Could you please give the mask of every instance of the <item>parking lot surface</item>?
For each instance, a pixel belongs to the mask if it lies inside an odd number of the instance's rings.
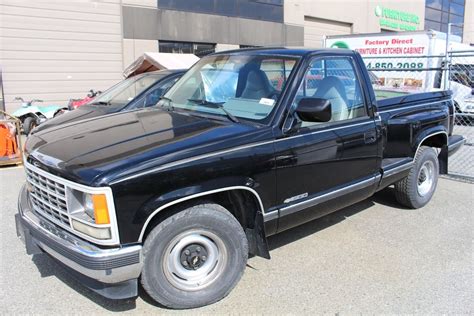
[[[436,194],[426,207],[416,210],[403,209],[394,202],[393,192],[388,188],[372,198],[325,217],[270,238],[271,260],[251,258],[242,280],[229,296],[216,304],[192,311],[202,314],[219,313],[261,313],[265,314],[284,313],[372,313],[433,313],[474,314],[474,288],[473,213],[474,185],[447,179],[440,179]],[[2,168],[0,172],[1,227],[0,290],[1,314],[72,314],[102,314],[114,312],[141,314],[186,313],[182,311],[170,311],[154,305],[142,290],[137,300],[112,301],[104,298],[87,289],[70,277],[62,268],[46,255],[27,256],[22,242],[16,238],[14,219],[18,192],[24,180],[23,168]]]

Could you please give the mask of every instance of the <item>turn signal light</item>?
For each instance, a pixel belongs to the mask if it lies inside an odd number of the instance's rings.
[[[94,213],[95,223],[98,224],[108,224],[110,223],[110,219],[108,210],[106,197],[105,194],[93,194],[92,197],[94,209]]]

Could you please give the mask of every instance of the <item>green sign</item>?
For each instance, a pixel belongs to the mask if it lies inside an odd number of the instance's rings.
[[[392,9],[382,7],[377,5],[375,9],[375,15],[380,18],[379,23],[380,27],[387,27],[404,31],[413,31],[417,29],[417,25],[421,24],[420,23],[420,17],[414,14]]]
[[[334,43],[331,46],[331,48],[338,48],[349,49],[349,45],[346,42],[342,41],[338,41]]]

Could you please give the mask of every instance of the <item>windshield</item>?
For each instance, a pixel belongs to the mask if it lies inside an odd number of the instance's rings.
[[[179,108],[187,110],[247,119],[261,121],[268,117],[278,100],[286,82],[297,61],[298,58],[282,56],[272,56],[246,55],[241,54],[237,55],[220,55],[204,57],[183,76],[166,94],[160,105],[171,103],[173,108]]]
[[[152,75],[149,74],[145,75],[140,75],[133,77],[127,79],[115,85],[94,99],[92,100],[91,104],[104,105],[116,106],[117,105],[125,105],[136,98],[140,94],[158,81],[163,78],[163,75],[158,75],[154,74]]]

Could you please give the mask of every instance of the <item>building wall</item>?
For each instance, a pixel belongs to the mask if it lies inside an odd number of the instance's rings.
[[[121,79],[123,66],[122,48],[121,6],[119,0],[81,1],[36,1],[0,0],[0,64],[2,65],[6,110],[12,113],[20,104],[12,101],[17,95],[27,99],[43,99],[45,104],[57,104],[66,105],[69,99],[84,97],[90,88],[104,90]]]
[[[131,6],[123,6],[124,39],[165,40],[240,45],[285,45],[296,38],[303,39],[302,28],[298,27],[285,25],[280,23],[214,15],[179,11],[155,9]]]
[[[381,31],[381,26],[379,25],[380,17],[376,16],[375,11],[377,6],[414,14],[419,17],[419,24],[415,25],[417,30],[422,30],[424,18],[425,0],[382,0],[378,1],[360,0],[321,0],[317,1],[295,0],[285,0],[284,5],[284,23],[288,25],[302,27],[309,24],[312,21],[318,24],[320,29],[326,29],[326,35],[332,35],[341,34],[341,30],[345,29],[352,33],[371,33]],[[313,37],[311,41],[306,40],[306,46],[322,46],[322,37],[318,40]],[[308,39],[308,29],[306,29],[305,38]],[[383,28],[390,30],[399,31],[388,27]],[[323,27],[326,22],[327,28]]]
[[[465,10],[464,25],[463,42],[470,45],[474,46],[474,0],[465,0]]]

